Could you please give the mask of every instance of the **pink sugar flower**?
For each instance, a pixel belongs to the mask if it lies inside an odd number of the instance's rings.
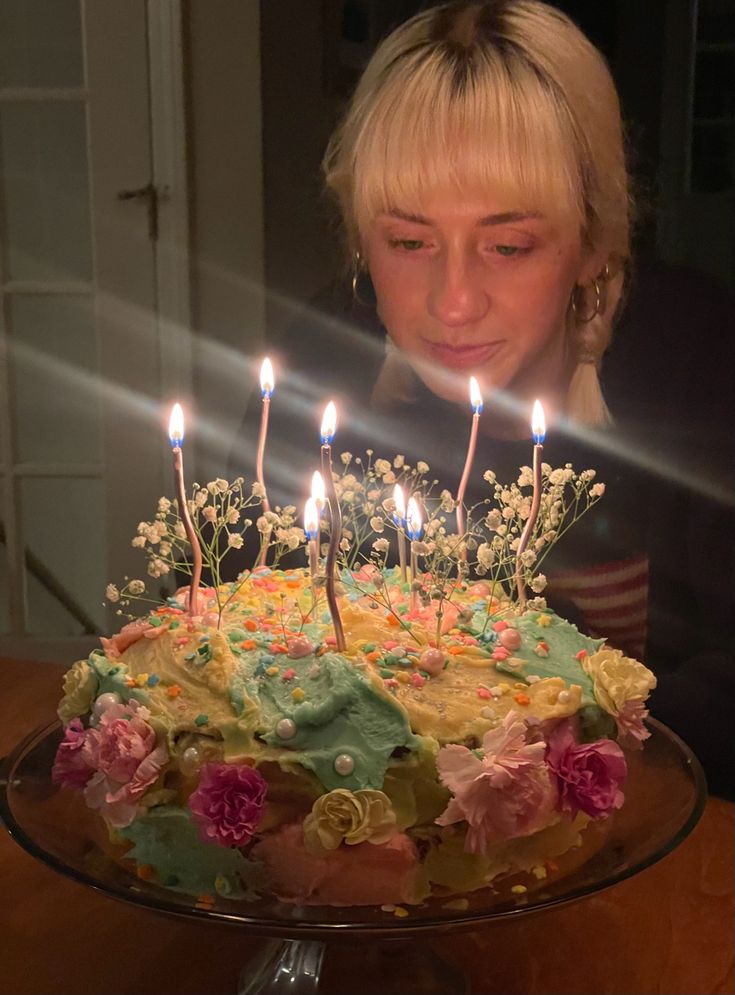
[[[80,719],[75,718],[66,726],[63,739],[59,745],[52,769],[52,780],[63,788],[78,789],[84,788],[94,772],[94,768],[90,767],[83,754],[86,732]]]
[[[650,713],[641,699],[629,699],[615,717],[618,733],[618,741],[626,748],[632,750],[642,750],[642,742],[652,734],[645,726],[644,721]]]
[[[202,767],[199,786],[191,795],[188,802],[194,821],[198,824],[200,836],[205,842],[214,842],[224,846],[244,846],[252,838],[264,812],[267,783],[257,770],[246,764],[210,763]]]
[[[558,789],[560,810],[575,816],[580,811],[595,819],[604,818],[623,804],[624,796],[620,786],[624,781],[628,770],[623,752],[616,742],[605,738],[591,743],[576,744],[571,724],[566,721],[559,724],[548,738],[547,761]]]
[[[465,851],[483,854],[492,843],[532,834],[542,828],[550,819],[556,800],[556,793],[544,760],[545,743],[527,743],[525,722],[517,712],[511,711],[505,717],[501,725],[486,734],[483,740],[484,754],[481,758],[465,747],[454,744],[441,748],[437,758],[437,766],[441,780],[454,794],[446,810],[435,822],[446,826],[466,819],[469,826],[465,842]]]
[[[88,730],[82,752],[86,762],[95,772],[85,787],[85,799],[90,807],[98,809],[112,826],[119,828],[129,825],[137,815],[139,801],[147,789],[158,777],[163,766],[169,757],[165,742],[157,743],[156,733],[146,721],[150,713],[133,698],[127,704],[118,703],[107,708],[100,717],[98,726]]]

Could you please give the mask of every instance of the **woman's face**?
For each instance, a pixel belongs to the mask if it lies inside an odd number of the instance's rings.
[[[597,261],[584,255],[578,231],[564,230],[540,213],[528,212],[500,198],[463,198],[460,193],[437,193],[426,198],[419,214],[395,210],[375,217],[364,237],[364,248],[378,303],[378,312],[392,340],[406,354],[416,372],[433,392],[448,400],[466,402],[468,376],[473,373],[487,389],[512,388],[520,395],[556,386],[565,375],[565,318],[575,283],[587,283],[595,275]]]

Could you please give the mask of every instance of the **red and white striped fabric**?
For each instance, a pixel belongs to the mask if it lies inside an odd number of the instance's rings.
[[[604,637],[610,645],[640,659],[644,653],[647,630],[649,580],[649,562],[647,556],[638,557],[556,574],[548,578],[547,593],[552,604],[555,596],[571,601],[583,617],[588,634],[596,638]]]

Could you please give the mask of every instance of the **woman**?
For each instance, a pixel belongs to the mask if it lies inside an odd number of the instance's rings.
[[[594,467],[608,486],[608,498],[562,542],[550,560],[548,599],[559,611],[658,669],[662,684],[653,712],[674,720],[718,779],[723,682],[733,680],[721,612],[728,612],[727,552],[713,556],[709,530],[730,521],[732,507],[716,500],[728,483],[691,466],[682,432],[661,459],[662,433],[672,433],[683,398],[667,396],[666,381],[641,405],[661,365],[662,351],[647,352],[629,311],[627,334],[613,345],[603,373],[609,408],[597,377],[611,338],[629,263],[631,205],[618,100],[610,74],[600,54],[562,13],[534,0],[449,3],[420,14],[394,31],[375,52],[324,158],[326,181],[339,203],[352,267],[354,300],[346,309],[338,297],[296,326],[285,345],[269,440],[267,480],[271,501],[301,500],[318,451],[315,420],[329,395],[343,396],[336,448],[426,459],[443,486],[456,490],[469,426],[468,377],[475,374],[486,392],[471,499],[484,496],[481,471],[492,467],[500,480],[513,480],[530,458],[529,415],[534,398],[542,398],[550,425],[545,459],[554,466]],[[711,440],[712,402],[719,392],[691,386],[688,400]],[[255,404],[243,438],[255,440]],[[238,467],[253,459],[247,446],[239,454]],[[669,696],[669,670],[679,690]]]

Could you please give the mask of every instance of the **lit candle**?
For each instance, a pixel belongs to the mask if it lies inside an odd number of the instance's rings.
[[[457,494],[457,502],[456,515],[458,534],[461,538],[464,534],[465,526],[464,522],[463,501],[475,453],[480,415],[483,409],[483,399],[476,379],[473,375],[470,379],[470,397],[473,413],[471,429],[465,463]],[[461,559],[466,560],[467,556],[466,549],[462,548]]]
[[[195,615],[198,599],[198,589],[201,577],[202,563],[202,557],[200,545],[189,513],[184,479],[182,450],[184,435],[184,420],[183,413],[180,403],[175,403],[171,412],[168,432],[174,458],[174,466],[175,480],[179,509],[179,513],[191,546],[193,558],[188,607],[190,615]]]
[[[534,442],[533,457],[533,492],[530,513],[523,531],[517,551],[515,576],[518,601],[522,606],[525,602],[525,587],[521,558],[532,536],[539,512],[542,488],[542,463],[543,443],[546,431],[544,412],[541,403],[536,399],[533,408],[531,425]]]
[[[331,527],[329,547],[326,564],[326,594],[335,633],[337,649],[344,652],[346,646],[342,624],[337,603],[335,584],[335,567],[342,531],[342,523],[341,512],[332,475],[331,444],[336,430],[336,409],[334,403],[330,401],[325,408],[321,426],[321,471],[326,493],[326,501],[329,506]]]
[[[418,608],[418,590],[414,588],[418,577],[416,543],[421,539],[423,527],[419,505],[415,497],[410,497],[406,517],[406,529],[408,537],[411,542],[410,565],[410,570],[412,590],[411,595],[411,611],[415,612]]]
[[[309,543],[309,559],[310,575],[313,582],[317,574],[318,566],[318,548],[317,546],[320,528],[319,527],[319,513],[316,501],[313,496],[306,501],[304,513],[304,530]]]
[[[321,525],[322,515],[325,504],[325,488],[322,476],[319,471],[315,471],[312,477],[311,497],[313,500],[316,508],[317,516],[316,552],[318,565],[321,548]]]
[[[394,493],[395,510],[393,516],[393,520],[397,528],[399,560],[401,579],[403,583],[407,583],[406,542],[405,530],[406,526],[406,513],[405,500],[403,490],[399,484],[395,484]]]
[[[262,397],[262,411],[256,463],[256,477],[263,490],[262,504],[264,512],[270,512],[270,507],[264,482],[263,463],[268,426],[270,400],[275,386],[273,368],[270,360],[267,356],[261,365],[260,378]],[[270,529],[263,535],[263,545],[257,562],[259,566],[265,566],[270,535]]]

